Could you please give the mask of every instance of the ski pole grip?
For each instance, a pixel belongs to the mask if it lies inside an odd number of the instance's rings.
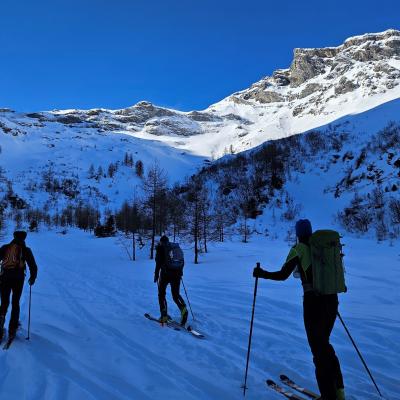
[[[260,266],[260,262],[257,262],[256,264],[256,268],[258,269],[262,268]]]

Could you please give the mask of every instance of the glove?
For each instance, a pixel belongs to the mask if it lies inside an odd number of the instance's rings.
[[[254,267],[253,273],[253,277],[258,278],[266,278],[267,271],[266,271],[261,268],[256,267],[255,269]]]
[[[154,283],[156,283],[157,282],[159,278],[159,274],[155,273],[154,276]]]
[[[35,282],[35,278],[34,277],[30,277],[28,281],[29,285],[32,286],[33,286]]]

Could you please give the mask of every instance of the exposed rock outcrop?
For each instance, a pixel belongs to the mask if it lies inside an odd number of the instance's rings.
[[[288,108],[292,108],[292,116],[307,112],[307,107],[313,115],[317,112],[314,103],[316,98],[321,104],[335,97],[358,90],[362,90],[362,96],[366,96],[394,88],[400,84],[400,70],[392,60],[400,60],[400,31],[394,30],[389,30],[381,33],[361,35],[348,39],[338,47],[294,49],[294,57],[289,69],[278,69],[269,77],[265,77],[248,88],[231,96],[231,100],[238,104],[247,104],[254,102],[261,104],[278,104],[286,103]],[[292,103],[302,99],[308,103],[296,104]]]

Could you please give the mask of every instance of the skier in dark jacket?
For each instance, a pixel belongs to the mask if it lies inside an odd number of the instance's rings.
[[[9,338],[14,338],[18,327],[20,311],[20,307],[19,303],[23,288],[25,276],[26,264],[27,262],[30,272],[30,276],[28,281],[31,286],[34,284],[37,276],[37,266],[34,257],[30,248],[26,246],[25,241],[27,234],[25,231],[15,231],[13,240],[8,245],[3,245],[0,249],[1,273],[0,277],[1,281],[1,295],[0,318],[0,337],[3,337],[5,319],[10,301],[10,296],[12,292],[12,306],[11,317],[9,323]]]
[[[181,325],[185,325],[188,317],[188,311],[185,303],[183,299],[180,295],[180,284],[183,273],[182,270],[175,270],[168,268],[169,248],[170,245],[168,237],[164,235],[161,238],[159,243],[156,248],[156,265],[154,275],[154,282],[158,282],[158,296],[161,316],[160,317],[160,321],[164,323],[168,321],[170,318],[167,312],[166,289],[169,283],[171,287],[171,293],[174,301],[180,310],[181,314]]]
[[[311,254],[309,244],[309,240],[312,234],[312,228],[309,220],[299,220],[296,224],[296,233],[298,242],[290,251],[286,261],[280,271],[272,272],[267,271],[260,268],[255,268],[252,275],[256,277],[280,281],[286,280],[295,269],[299,272],[303,287],[304,292],[303,305],[303,311],[304,323],[309,345],[313,356],[317,380],[321,395],[320,400],[345,400],[343,380],[339,361],[332,346],[329,341],[330,335],[335,322],[338,310],[338,298],[337,294],[322,295],[316,294],[313,290],[313,282],[311,260]]]

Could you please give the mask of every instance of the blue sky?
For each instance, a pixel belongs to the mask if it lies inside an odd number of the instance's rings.
[[[220,0],[177,1],[107,0],[1,0],[0,13],[0,107],[8,107],[21,111],[45,110],[57,108],[92,108],[97,107],[120,108],[132,105],[141,100],[148,100],[160,105],[186,110],[204,108],[237,90],[243,89],[278,68],[289,67],[294,47],[319,47],[340,45],[348,36],[400,27],[400,2],[396,0],[365,1],[339,0],[326,2],[320,1]]]

